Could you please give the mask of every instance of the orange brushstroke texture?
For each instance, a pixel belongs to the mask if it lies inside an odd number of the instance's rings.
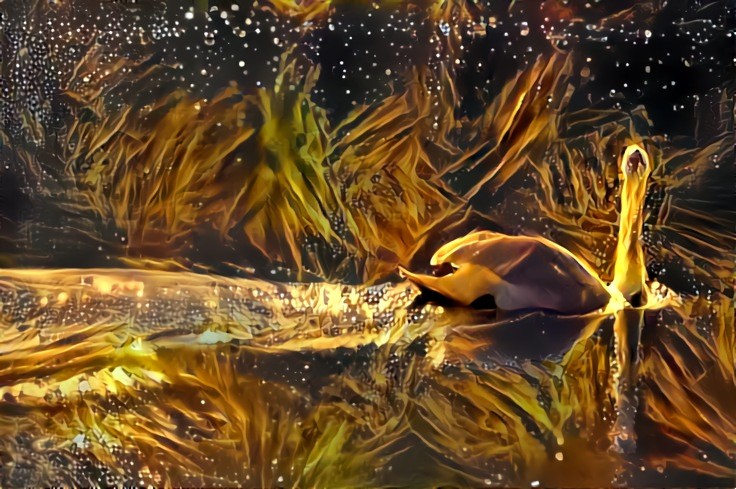
[[[555,240],[610,280],[615,249],[617,157],[628,142],[643,140],[655,168],[652,178],[669,189],[704,181],[711,156],[724,154],[732,141],[715,142],[697,150],[681,150],[635,130],[648,117],[641,108],[628,115],[598,110],[559,114],[570,86],[571,60],[560,54],[543,57],[508,83],[477,119],[459,118],[452,70],[442,64],[410,71],[392,96],[371,106],[358,106],[342,121],[333,124],[309,95],[319,73],[288,52],[275,85],[244,94],[235,86],[206,101],[175,93],[148,108],[107,112],[103,90],[76,91],[73,83],[64,86],[69,96],[99,116],[93,120],[75,119],[61,155],[80,207],[114,221],[127,237],[130,264],[175,268],[163,259],[187,254],[193,238],[203,236],[225,249],[261,253],[265,261],[284,262],[299,278],[350,279],[367,285],[283,284],[168,271],[64,270],[3,270],[0,353],[0,454],[9,473],[24,464],[33,468],[28,484],[71,483],[84,462],[103,475],[87,484],[113,483],[129,476],[153,485],[352,486],[375,485],[525,485],[544,476],[546,485],[606,486],[625,463],[606,451],[613,415],[607,389],[612,373],[608,338],[595,332],[612,326],[610,317],[595,314],[571,319],[575,330],[561,359],[483,366],[498,340],[494,333],[515,321],[431,305],[411,307],[418,291],[406,283],[390,284],[371,296],[366,288],[436,245],[445,229],[461,229],[470,205],[506,189],[505,202],[476,212],[511,229],[518,225],[509,208],[534,208],[540,233],[545,222],[560,230]],[[688,239],[649,252],[682,260],[715,287],[710,297],[689,297],[661,312],[642,362],[644,414],[653,422],[652,431],[681,450],[650,455],[646,470],[667,464],[724,478],[733,475],[735,419],[733,302],[721,292],[732,285],[733,267],[719,230],[725,223],[674,199],[666,203],[655,229],[679,233]],[[369,358],[327,373],[294,372],[297,382],[267,375],[311,356],[338,366],[337,348],[375,347]],[[477,15],[470,3],[434,2],[432,21],[452,21],[454,35],[441,48],[458,56],[457,22]],[[271,0],[269,9],[307,21],[324,19],[331,3]],[[462,168],[476,185],[458,192],[447,181]],[[391,479],[391,466],[416,465],[413,479]],[[534,193],[513,182],[521,174],[533,179]],[[303,251],[306,238],[318,239],[322,251]],[[77,69],[78,77],[98,60],[92,53]],[[602,166],[596,170],[583,164],[593,155]],[[22,160],[35,165],[33,157],[21,152]],[[31,453],[22,436],[34,439]]]

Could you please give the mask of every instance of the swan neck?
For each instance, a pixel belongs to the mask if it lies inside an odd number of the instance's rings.
[[[646,192],[648,173],[648,164],[644,171],[623,172],[624,175],[621,194],[621,207],[618,240],[616,248],[613,286],[620,291],[627,300],[631,300],[635,296],[644,292],[644,287],[647,279],[645,257],[641,242],[641,236],[643,225],[643,206]]]

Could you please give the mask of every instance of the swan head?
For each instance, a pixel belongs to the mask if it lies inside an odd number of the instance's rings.
[[[621,170],[626,177],[637,176],[641,178],[646,177],[651,171],[651,166],[648,155],[645,149],[638,144],[632,144],[627,147],[621,160]]]

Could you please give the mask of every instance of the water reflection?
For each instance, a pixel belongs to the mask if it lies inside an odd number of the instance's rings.
[[[14,276],[4,281],[0,445],[6,455],[3,485],[106,484],[289,486],[461,485],[478,487],[540,484],[550,486],[659,485],[675,478],[703,485],[720,485],[732,475],[734,419],[728,406],[734,398],[733,347],[733,310],[724,296],[689,297],[660,311],[626,310],[644,322],[638,394],[640,406],[632,420],[638,451],[623,454],[611,444],[616,427],[616,356],[612,341],[617,315],[592,314],[584,317],[557,317],[540,313],[512,315],[415,303],[418,291],[408,284],[383,285],[383,299],[402,300],[393,320],[383,331],[369,320],[363,330],[351,328],[353,311],[332,318],[337,334],[310,321],[331,309],[328,290],[312,286],[261,292],[276,298],[223,313],[223,305],[255,292],[209,278],[138,276],[146,297],[138,297],[136,287],[111,287],[99,293],[71,270],[68,281]],[[221,303],[190,316],[189,325],[172,316],[162,292],[189,295],[191,307],[210,300],[205,293],[217,286]],[[238,333],[217,311],[228,316],[240,310],[241,326],[270,311],[274,329],[250,328],[251,338]],[[377,289],[339,288],[332,301],[357,302]],[[157,304],[158,320],[142,314],[133,299]],[[308,296],[322,297],[305,316],[297,313]],[[104,314],[93,308],[109,298]],[[41,328],[54,316],[56,328]],[[69,297],[59,304],[60,286]]]

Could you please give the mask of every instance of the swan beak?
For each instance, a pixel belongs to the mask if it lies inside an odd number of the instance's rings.
[[[621,163],[621,170],[626,174],[630,175],[635,174],[639,176],[643,176],[649,172],[650,168],[649,156],[644,148],[638,144],[633,144],[626,147]]]

